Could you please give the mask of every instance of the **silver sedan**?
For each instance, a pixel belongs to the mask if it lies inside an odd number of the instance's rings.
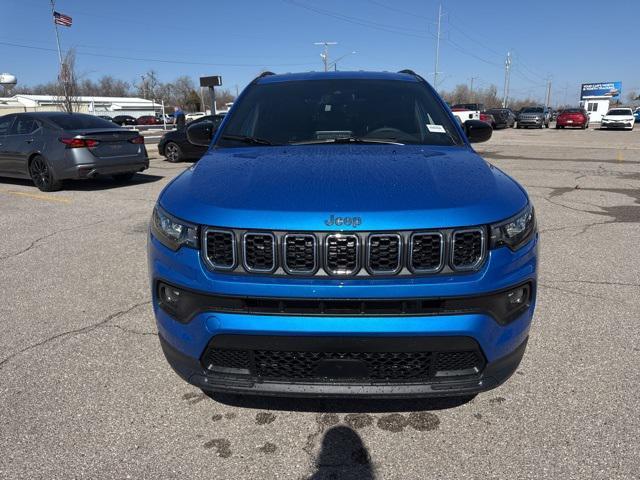
[[[62,188],[62,181],[66,179],[84,179],[99,176],[110,176],[118,181],[126,181],[131,179],[135,173],[147,169],[149,165],[149,161],[143,138],[137,131],[124,129],[95,116],[77,113],[70,114],[61,112],[40,112],[11,114],[0,117],[0,177],[30,178],[41,191],[54,191]]]

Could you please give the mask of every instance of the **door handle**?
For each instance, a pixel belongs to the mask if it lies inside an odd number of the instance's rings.
[[[29,144],[33,142],[35,140],[31,139],[26,140],[24,141]]]

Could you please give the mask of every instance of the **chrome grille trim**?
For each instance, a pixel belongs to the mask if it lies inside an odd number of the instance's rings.
[[[347,276],[356,274],[360,269],[360,254],[361,256],[360,247],[360,240],[358,236],[354,234],[348,234],[338,233],[336,234],[330,234],[325,237],[324,248],[324,269],[328,274],[336,276]],[[350,238],[355,240],[355,262],[356,264],[354,268],[349,270],[334,270],[329,267],[330,241],[333,239],[348,239]]]
[[[401,235],[397,234],[373,233],[367,237],[366,262],[366,269],[373,275],[394,275],[400,272],[403,267],[403,240]],[[393,270],[376,270],[371,267],[371,240],[377,238],[382,238],[385,237],[393,237],[398,239],[398,266]]]
[[[270,232],[252,231],[244,233],[242,244],[242,252],[243,266],[248,272],[255,273],[270,273],[274,271],[278,265],[277,252],[277,245],[275,235]],[[266,269],[250,267],[247,262],[247,237],[251,236],[263,236],[271,238],[271,244],[273,255],[271,268]]]
[[[235,234],[232,230],[228,230],[209,227],[204,227],[201,242],[202,246],[202,250],[204,253],[203,258],[207,266],[214,270],[225,271],[230,271],[236,268],[237,264],[237,255],[236,238]],[[232,265],[220,265],[211,261],[208,250],[208,239],[209,233],[221,233],[230,235],[232,243]]]
[[[451,244],[449,258],[450,267],[455,271],[459,272],[472,271],[477,269],[484,262],[486,255],[486,239],[485,228],[480,227],[457,229],[452,231],[451,236]],[[456,266],[454,262],[456,238],[457,235],[469,232],[472,233],[480,233],[480,242],[481,240],[480,254],[479,258],[472,264],[461,266]]]
[[[317,272],[319,267],[318,248],[318,240],[314,234],[304,233],[287,233],[282,238],[282,268],[289,274],[311,275]],[[307,238],[312,239],[313,245],[313,253],[314,263],[313,268],[309,270],[291,269],[287,263],[287,242],[290,237]]]

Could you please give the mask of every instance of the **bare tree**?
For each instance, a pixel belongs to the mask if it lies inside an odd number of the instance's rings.
[[[62,110],[68,113],[72,113],[79,110],[79,104],[78,99],[79,93],[79,89],[75,63],[76,57],[75,50],[70,48],[64,56],[58,81],[55,87],[55,95],[60,102]]]

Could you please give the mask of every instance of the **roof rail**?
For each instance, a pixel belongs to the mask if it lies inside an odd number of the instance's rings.
[[[407,74],[411,75],[415,77],[419,80],[423,82],[427,83],[425,79],[421,76],[414,72],[413,70],[409,69],[404,69],[396,73]]]
[[[257,82],[260,79],[267,76],[275,75],[275,73],[270,71],[265,71],[261,73],[251,82],[253,83]]]

